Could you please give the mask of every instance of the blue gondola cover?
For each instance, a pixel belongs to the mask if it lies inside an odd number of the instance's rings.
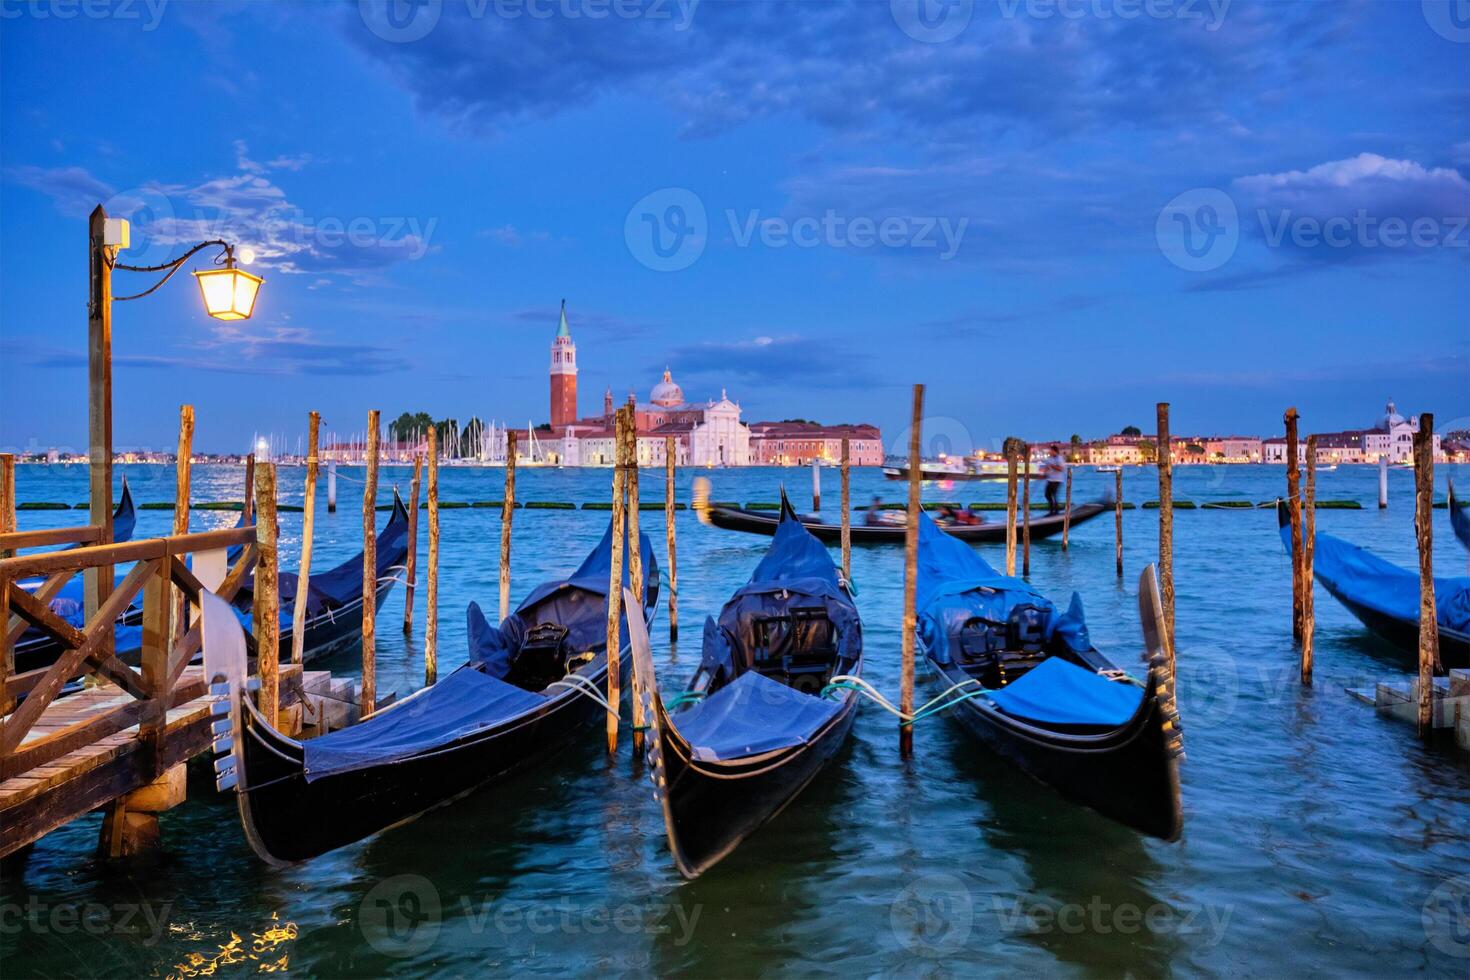
[[[361,723],[302,742],[307,781],[330,775],[390,763],[421,754],[512,718],[536,710],[546,703],[546,698],[489,676],[469,664],[438,681],[435,685]]]
[[[841,703],[801,692],[753,671],[747,671],[702,702],[673,715],[678,732],[690,745],[695,758],[704,761],[730,760],[804,744],[839,711]]]
[[[987,695],[992,703],[1011,716],[1046,724],[1101,726],[1116,727],[1128,721],[1138,709],[1143,697],[1143,689],[1135,685],[1111,680],[1056,657],[1049,657],[1008,686]]]

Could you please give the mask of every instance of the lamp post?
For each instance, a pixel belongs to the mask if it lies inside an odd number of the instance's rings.
[[[129,225],[125,219],[109,218],[100,203],[89,217],[89,434],[90,456],[90,523],[102,529],[99,544],[112,543],[112,302],[139,299],[156,291],[199,251],[217,245],[222,250],[215,263],[223,267],[195,273],[208,315],[225,321],[250,318],[262,279],[236,267],[234,245],[219,239],[198,243],[178,258],[156,266],[132,266],[116,262],[117,254],[130,246]],[[89,621],[110,593],[113,582],[112,566],[86,570],[86,613]],[[135,272],[165,272],[153,286],[137,294],[114,297],[112,290],[113,269]]]

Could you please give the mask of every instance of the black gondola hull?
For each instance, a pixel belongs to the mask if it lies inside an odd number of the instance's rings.
[[[1324,579],[1316,578],[1318,582],[1372,633],[1410,656],[1410,666],[1417,668],[1419,640],[1419,624],[1417,620],[1407,620],[1389,616],[1362,604],[1336,589]],[[1439,652],[1441,667],[1446,670],[1470,668],[1470,637],[1447,629],[1442,624],[1439,629]]]
[[[433,753],[308,781],[303,771],[302,746],[262,724],[250,711],[244,711],[243,724],[243,791],[237,795],[246,835],[257,854],[269,863],[280,865],[306,860],[390,828],[537,764],[586,737],[585,731],[607,718],[601,705],[584,696],[569,694],[551,700],[538,712],[466,738]],[[605,689],[607,679],[606,660],[601,656],[586,669],[586,676]],[[621,676],[627,680],[632,656],[626,649],[619,661]]]
[[[1053,788],[1064,797],[1147,834],[1172,842],[1180,836],[1182,824],[1178,750],[1173,745],[1152,672],[1140,710],[1124,726],[1103,735],[1078,736],[1051,732],[1006,715],[978,699],[967,700],[948,712],[975,738],[1037,780]],[[967,674],[957,666],[936,664],[931,657],[929,661],[947,686],[969,679]]]
[[[709,507],[703,512],[709,523],[721,528],[773,536],[779,523],[779,515],[754,512],[743,508]],[[876,526],[855,522],[850,526],[850,538],[853,544],[900,544],[904,542],[906,531],[902,524]],[[974,525],[941,525],[941,530],[963,541],[988,543],[1005,542],[1006,526],[1003,520],[998,522]],[[1062,533],[1064,520],[1062,515],[1032,516],[1030,534],[1033,541],[1045,539]],[[1069,527],[1075,527],[1110,510],[1112,505],[1103,501],[1073,506]],[[802,520],[802,526],[824,543],[841,543],[841,525]],[[1018,519],[1017,535],[1022,532]]]
[[[805,745],[727,762],[695,761],[689,744],[681,737],[658,700],[654,700],[656,743],[650,745],[651,774],[665,814],[666,828],[678,871],[687,878],[695,878],[722,859],[758,828],[781,812],[826,766],[846,742],[856,716],[857,696],[847,691],[843,708]]]

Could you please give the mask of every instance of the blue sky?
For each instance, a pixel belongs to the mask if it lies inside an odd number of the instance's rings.
[[[254,431],[299,434],[311,408],[339,432],[361,428],[368,408],[525,421],[547,417],[546,354],[563,296],[579,348],[581,409],[597,410],[604,387],[645,394],[667,363],[692,399],[730,391],[751,420],[797,416],[880,423],[892,439],[906,423],[910,383],[926,382],[932,429],[988,445],[1004,436],[1103,435],[1130,423],[1149,428],[1155,400],[1173,402],[1175,432],[1275,432],[1286,404],[1298,404],[1309,430],[1368,424],[1385,399],[1470,427],[1470,22],[1465,3],[976,0],[780,4],[654,0],[423,0],[417,4],[249,2],[0,3],[0,446],[80,445],[85,437],[85,215],[99,200],[134,220],[133,264],[163,261],[198,240],[222,235],[253,247],[266,282],[255,318],[237,325],[207,320],[187,279],[115,310],[117,445],[169,446],[181,401],[196,405],[201,449],[243,451]],[[118,292],[149,283],[119,274]]]

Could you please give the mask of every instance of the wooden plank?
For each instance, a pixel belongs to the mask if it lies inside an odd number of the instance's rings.
[[[0,548],[11,551],[29,548],[76,544],[92,544],[100,541],[101,530],[94,526],[85,526],[12,532],[0,536]]]
[[[170,617],[172,591],[166,562],[159,562],[144,588],[143,614],[140,649],[140,661],[145,692],[140,717],[140,737],[148,748],[150,757],[156,760],[161,757],[165,739],[164,720],[169,693],[168,676],[168,660],[172,644]]]
[[[167,555],[210,550],[245,544],[254,539],[254,529],[248,528],[223,528],[176,537],[143,539],[119,544],[104,544],[62,551],[39,553],[0,560],[0,570],[17,580],[33,576],[49,575],[62,570],[77,570],[104,564],[117,564],[161,559]]]
[[[69,580],[77,574],[78,569],[64,569],[49,576],[40,587],[30,593],[38,601],[48,606]],[[22,635],[30,624],[18,615],[10,618],[8,639],[12,644],[19,641]],[[0,603],[0,612],[8,612],[8,604]]]

